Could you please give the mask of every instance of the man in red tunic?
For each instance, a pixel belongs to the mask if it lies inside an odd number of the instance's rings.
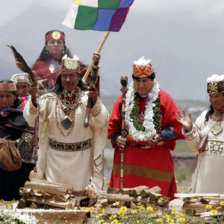
[[[132,77],[133,81],[128,88],[125,101],[125,124],[128,134],[126,138],[121,136],[121,123],[122,94],[117,100],[114,105],[108,128],[108,138],[111,139],[112,145],[115,149],[113,167],[109,188],[118,189],[121,187],[127,188],[131,188],[142,185],[150,187],[159,186],[161,189],[161,194],[168,197],[173,198],[177,190],[174,174],[174,164],[170,150],[175,150],[176,139],[184,139],[181,131],[182,127],[176,120],[176,115],[178,108],[169,94],[159,88],[159,84],[155,79],[155,74],[152,67],[151,60],[146,60],[143,56],[136,61],[134,61]],[[123,168],[123,182],[121,186],[121,150],[124,149]]]

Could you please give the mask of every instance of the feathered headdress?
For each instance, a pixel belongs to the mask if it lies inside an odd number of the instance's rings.
[[[17,67],[23,72],[27,73],[29,77],[31,83],[36,86],[37,84],[37,77],[35,72],[31,70],[29,66],[27,64],[23,57],[19,54],[13,45],[9,46],[10,45],[7,45],[12,51],[14,55],[14,59],[15,57]]]

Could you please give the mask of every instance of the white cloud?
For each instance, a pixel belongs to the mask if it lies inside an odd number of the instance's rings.
[[[133,11],[151,14],[172,13],[189,13],[202,19],[208,19],[219,16],[224,14],[224,0],[135,0],[130,10]],[[35,4],[40,5],[44,7],[55,8],[60,8],[69,9],[72,0],[6,0],[4,1],[2,0],[0,4],[0,25],[1,25],[12,19],[20,14],[25,10],[31,6]]]
[[[70,4],[71,4],[72,0],[5,0],[1,0],[0,7],[0,25],[2,25],[7,22],[11,20],[15,17],[19,15],[24,11],[33,5],[37,4],[44,7],[55,8],[69,8]]]
[[[189,13],[193,15],[197,16],[202,19],[208,19],[212,17],[221,16],[224,12],[224,1],[222,0],[165,0],[167,1],[161,0],[152,0],[148,1],[144,0],[135,0],[134,2],[131,10],[139,12],[148,13],[156,13],[154,14],[161,13],[177,13],[175,12],[184,13]]]

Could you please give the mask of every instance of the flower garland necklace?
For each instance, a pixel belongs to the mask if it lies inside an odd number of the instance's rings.
[[[158,132],[160,131],[160,117],[161,119],[160,110],[160,101],[158,95],[160,90],[159,87],[159,83],[155,81],[152,89],[148,94],[146,102],[146,107],[144,119],[143,124],[141,121],[140,116],[139,118],[140,110],[138,103],[138,96],[136,95],[136,91],[134,87],[134,83],[132,82],[129,87],[126,95],[125,110],[125,120],[129,133],[133,138],[134,140],[139,141],[148,141],[149,138],[153,136]]]

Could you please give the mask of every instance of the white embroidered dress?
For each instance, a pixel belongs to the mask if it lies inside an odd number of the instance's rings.
[[[109,119],[108,111],[99,99],[93,109],[98,106],[98,112],[94,115],[90,116],[89,124],[88,128],[84,128],[84,123],[86,111],[87,95],[82,93],[80,97],[79,104],[75,111],[75,117],[74,126],[71,132],[68,136],[63,136],[60,132],[57,123],[55,110],[57,110],[58,122],[59,126],[65,115],[60,107],[61,103],[60,99],[58,99],[58,106],[56,103],[56,94],[52,93],[48,93],[40,97],[39,102],[40,109],[39,110],[39,139],[38,160],[36,165],[37,171],[37,176],[46,178],[46,180],[53,182],[68,184],[72,186],[74,191],[83,191],[90,183],[91,176],[93,179],[94,183],[98,188],[102,188],[102,184],[103,182],[101,172],[102,170],[103,154],[107,132],[108,119]],[[91,148],[88,148],[82,151],[59,151],[50,147],[49,142],[50,139],[58,142],[67,143],[73,143],[82,142],[91,139]],[[31,100],[29,100],[24,110],[24,116],[29,125],[33,127],[35,124],[35,119],[37,115],[37,111],[34,110]],[[61,127],[66,134],[66,130]]]
[[[204,111],[197,119],[195,123],[191,132],[189,133],[185,133],[186,140],[190,148],[198,150],[201,139],[208,134],[208,140],[206,145],[205,150],[199,153],[197,166],[195,172],[192,177],[192,193],[217,193],[224,194],[224,171],[223,173],[224,165],[224,116],[220,122],[218,122],[214,115],[210,116],[208,122],[205,122],[205,116],[208,111]],[[223,131],[217,135],[214,135],[211,130],[213,126],[218,123],[223,129]]]

